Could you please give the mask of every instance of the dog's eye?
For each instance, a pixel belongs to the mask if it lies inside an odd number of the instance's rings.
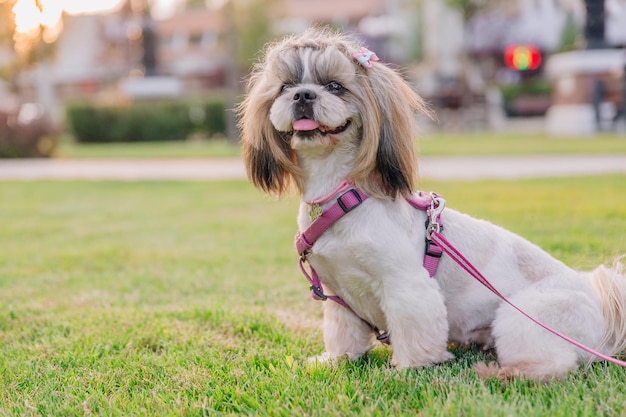
[[[290,87],[286,84],[283,84],[280,89],[280,94],[282,94]]]
[[[335,94],[340,94],[344,92],[345,90],[343,86],[339,83],[335,81],[330,81],[326,86],[326,88],[330,93]]]

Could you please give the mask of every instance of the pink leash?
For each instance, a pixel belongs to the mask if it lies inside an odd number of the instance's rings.
[[[626,362],[601,353],[593,349],[586,346],[548,326],[540,321],[531,316],[512,302],[498,291],[458,250],[438,231],[433,231],[429,238],[434,242],[461,267],[484,286],[505,302],[539,326],[566,341],[583,350],[604,360],[626,368]]]

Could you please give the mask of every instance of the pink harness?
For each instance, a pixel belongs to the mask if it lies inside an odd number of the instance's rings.
[[[626,361],[622,361],[601,353],[574,340],[534,318],[513,303],[496,289],[441,233],[443,226],[440,215],[445,207],[445,200],[435,193],[426,193],[421,191],[406,200],[412,207],[426,212],[428,216],[426,224],[426,247],[424,257],[424,266],[428,271],[431,278],[435,275],[439,260],[444,252],[450,256],[456,263],[490,291],[536,324],[564,340],[583,350],[604,360],[626,368]],[[295,246],[300,257],[299,261],[300,269],[309,282],[313,299],[325,301],[329,299],[341,305],[358,316],[350,306],[339,296],[324,294],[321,281],[314,268],[310,264],[308,273],[306,269],[307,257],[318,238],[337,221],[365,201],[369,197],[356,188],[352,187],[352,182],[345,181],[328,197],[312,202],[316,204],[323,204],[332,200],[335,195],[341,193],[334,203],[328,208],[303,232],[296,235]],[[389,333],[379,329],[361,318],[372,330],[381,343],[389,344]]]
[[[324,301],[330,299],[356,314],[352,308],[341,297],[334,295],[326,295],[319,277],[314,268],[309,263],[309,272],[306,268],[307,257],[311,248],[323,233],[337,221],[365,201],[369,197],[357,188],[353,188],[351,182],[343,181],[329,197],[316,200],[312,204],[323,204],[330,201],[339,192],[341,193],[334,203],[329,207],[303,232],[296,235],[295,246],[300,257],[299,262],[300,269],[310,284],[312,299]],[[440,214],[444,206],[440,206],[436,201],[437,195],[420,192],[417,196],[413,196],[407,200],[414,208],[432,213],[426,226],[427,230],[442,230]],[[427,239],[424,257],[424,266],[428,270],[430,277],[434,277],[440,259],[442,255],[442,249],[430,239]],[[372,330],[381,343],[389,344],[389,333],[380,329],[361,318]],[[437,226],[433,228],[433,220]]]

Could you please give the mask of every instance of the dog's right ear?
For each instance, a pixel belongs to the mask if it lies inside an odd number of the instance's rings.
[[[288,189],[293,175],[297,169],[289,142],[284,139],[271,123],[269,116],[270,109],[275,98],[273,90],[264,80],[263,72],[257,72],[252,74],[248,84],[248,93],[245,99],[238,107],[239,121],[243,151],[243,157],[249,179],[257,187],[268,193],[280,196]]]

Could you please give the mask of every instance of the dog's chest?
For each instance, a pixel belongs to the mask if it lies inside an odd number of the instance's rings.
[[[354,310],[364,319],[382,328],[385,326],[384,317],[379,302],[383,285],[381,281],[385,277],[374,272],[375,265],[380,263],[379,256],[374,249],[363,243],[352,242],[350,243],[330,238],[326,239],[321,238],[312,250],[309,261],[319,276],[327,293],[340,296]]]
[[[381,328],[386,326],[380,303],[384,296],[385,289],[400,284],[398,280],[406,279],[415,280],[422,269],[423,247],[419,248],[419,242],[423,243],[423,235],[419,236],[424,223],[415,217],[415,209],[399,209],[393,202],[385,203],[368,200],[360,207],[349,213],[326,231],[314,244],[307,259],[318,274],[326,292],[340,296],[364,319]],[[300,226],[306,228],[310,222],[307,205],[301,207],[299,219]]]
[[[347,292],[353,289],[362,292],[374,284],[370,265],[377,263],[377,258],[381,256],[376,248],[361,239],[354,238],[348,239],[340,237],[333,231],[328,231],[315,244],[308,259],[322,280],[330,289],[340,292]]]

